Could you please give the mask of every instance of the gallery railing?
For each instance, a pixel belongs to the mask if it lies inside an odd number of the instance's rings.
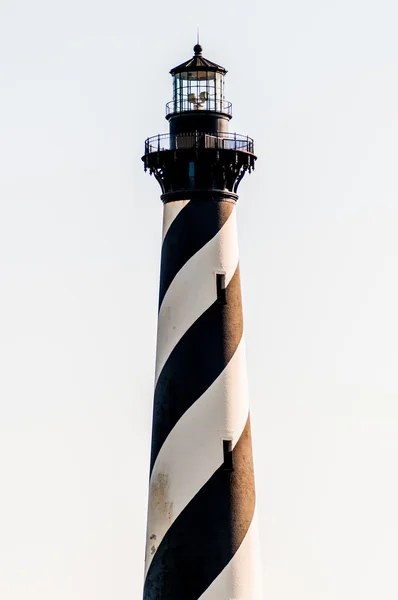
[[[232,115],[232,103],[228,101],[215,99],[201,100],[199,95],[199,100],[193,99],[186,99],[171,101],[166,104],[166,115],[176,113],[189,111],[206,110]]]
[[[206,148],[241,151],[254,154],[254,142],[252,138],[238,134],[229,132],[223,133],[221,132],[215,135],[198,132],[193,133],[173,134],[161,134],[148,138],[145,142],[145,154],[169,150],[192,149],[197,148],[199,149]]]

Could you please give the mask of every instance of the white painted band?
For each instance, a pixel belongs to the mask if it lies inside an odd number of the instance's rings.
[[[170,202],[164,205],[163,218],[163,235],[162,239],[164,239],[171,225],[174,220],[185,206],[191,201],[189,200],[180,200],[176,201]]]

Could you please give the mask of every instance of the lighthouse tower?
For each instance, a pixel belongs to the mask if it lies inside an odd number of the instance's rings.
[[[225,69],[203,57],[199,43],[191,59],[171,70],[174,99],[165,106],[170,133],[150,137],[145,143],[144,165],[160,184],[164,206],[156,364],[145,568],[144,600],[260,600],[259,563],[255,517],[255,494],[246,371],[236,221],[237,188],[245,172],[253,170],[255,159],[253,139],[228,131],[232,115],[231,104],[224,99]]]

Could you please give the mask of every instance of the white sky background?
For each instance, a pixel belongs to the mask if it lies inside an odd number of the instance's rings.
[[[163,111],[172,91],[168,70],[191,56],[198,24],[206,57],[228,68],[226,96],[235,105],[231,130],[254,136],[259,157],[256,171],[241,184],[238,214],[265,598],[272,600],[396,600],[398,548],[398,381],[397,184],[398,140],[397,10],[395,2],[283,0],[276,2],[170,2],[0,0],[0,596],[6,600],[99,600],[140,598],[142,586],[162,210],[157,182],[144,174],[140,158],[145,137],[168,130]]]

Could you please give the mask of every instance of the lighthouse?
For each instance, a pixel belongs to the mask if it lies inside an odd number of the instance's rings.
[[[163,235],[161,257],[158,324],[145,565],[144,600],[261,600],[259,558],[256,523],[256,509],[243,325],[236,219],[237,190],[242,177],[255,167],[254,139],[228,131],[233,107],[224,97],[225,68],[203,57],[202,47],[197,43],[192,58],[172,69],[173,99],[165,107],[170,132],[149,137],[145,142],[144,167],[160,184],[163,207]]]

